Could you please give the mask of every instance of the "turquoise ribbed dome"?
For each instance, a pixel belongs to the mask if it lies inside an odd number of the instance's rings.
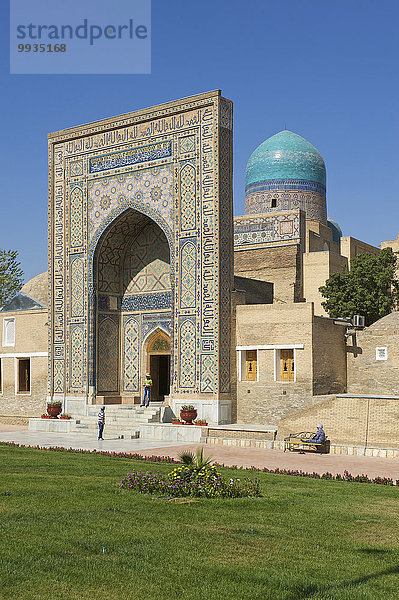
[[[314,146],[302,137],[288,130],[284,130],[267,139],[252,153],[247,164],[245,183],[246,187],[259,182],[274,180],[296,180],[314,182],[325,187],[326,183],[326,170],[323,158]]]
[[[332,219],[328,217],[327,220],[327,225],[332,231],[333,237],[333,241],[340,243],[340,238],[343,236],[342,231],[338,223]]]

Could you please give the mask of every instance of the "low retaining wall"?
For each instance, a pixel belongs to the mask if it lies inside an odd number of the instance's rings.
[[[393,448],[370,447],[336,444],[331,444],[329,454],[334,455],[363,456],[371,457],[394,458],[399,458],[399,449]],[[282,451],[284,450],[284,441],[279,441],[248,439],[213,437],[206,437],[206,443],[210,445],[219,445],[226,446],[247,448],[272,449]]]
[[[53,432],[64,433],[70,433],[72,429],[76,424],[76,419],[52,419],[30,418],[29,421],[29,431]]]
[[[162,424],[151,423],[138,425],[141,439],[150,440],[185,442],[192,442],[197,443],[204,442],[205,440],[207,428],[203,428],[195,425],[177,425],[166,423]]]

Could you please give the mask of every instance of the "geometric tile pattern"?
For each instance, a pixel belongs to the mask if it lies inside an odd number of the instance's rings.
[[[281,213],[271,214],[270,212],[263,215],[255,216],[249,216],[236,217],[234,220],[234,244],[236,248],[243,246],[271,242],[291,241],[296,244],[301,236],[301,223],[303,214],[297,210]]]
[[[196,151],[195,150],[195,137],[196,136],[193,135],[189,136],[185,136],[180,138],[179,141],[179,154],[183,154]]]
[[[195,388],[196,379],[195,366],[196,362],[195,359],[196,355],[195,336],[195,326],[193,320],[185,319],[180,326],[180,336],[179,334],[180,342],[179,354],[180,368],[180,388]]]
[[[114,315],[100,315],[98,329],[98,358],[97,362],[98,374],[98,392],[118,392],[118,344],[119,340],[118,329],[118,317]]]
[[[121,270],[123,267],[123,259],[127,247],[131,242],[133,237],[146,225],[150,222],[148,218],[140,214],[136,211],[130,211],[120,216],[107,231],[106,237],[101,239],[98,249],[97,256],[97,271],[96,275],[98,290],[100,292],[112,293],[117,295],[121,295]]]
[[[142,341],[147,337],[149,333],[155,329],[160,327],[165,330],[170,337],[171,329],[171,315],[167,313],[164,313],[159,315],[143,316],[142,331]]]
[[[317,192],[326,195],[326,186],[320,183],[312,181],[287,179],[287,180],[275,179],[277,180],[267,180],[248,184],[245,188],[246,195],[251,193],[272,190],[300,190]]]
[[[219,176],[220,212],[220,251],[219,274],[220,286],[219,290],[220,316],[219,342],[220,356],[218,365],[219,373],[213,355],[209,361],[204,359],[201,363],[201,381],[204,382],[202,390],[206,392],[208,387],[206,383],[212,375],[219,378],[220,391],[226,393],[230,392],[230,363],[231,341],[231,291],[233,284],[231,259],[233,246],[232,215],[232,190],[231,186],[232,176],[232,104],[224,101],[221,104],[221,123],[230,123],[230,127],[221,127],[219,136],[220,156],[220,172]]]
[[[142,292],[150,292],[171,290],[170,275],[170,260],[168,243],[163,232],[156,224],[152,222],[145,226],[132,241],[125,254],[123,273],[123,292],[125,295],[136,294]]]
[[[72,260],[71,265],[71,317],[83,317],[84,311],[84,262],[82,258],[78,257]]]
[[[215,358],[213,354],[202,354],[201,357],[201,389],[200,387],[202,393],[212,392],[214,388],[214,380],[216,373],[216,369]]]
[[[181,230],[183,231],[190,230],[195,228],[196,212],[196,187],[195,168],[192,164],[187,164],[180,170],[180,187],[181,201],[180,208]]]
[[[139,392],[139,353],[140,349],[139,338],[139,324],[137,318],[130,316],[124,316],[123,323],[123,390],[129,392]]]
[[[71,327],[71,350],[72,358],[71,356],[70,386],[71,390],[77,391],[81,392],[84,387],[84,331],[82,325],[77,324]]]
[[[71,205],[70,212],[70,242],[72,247],[77,247],[82,245],[83,241],[83,188],[75,185],[71,189],[70,200]]]
[[[88,186],[89,190],[89,226],[90,238],[93,239],[102,222],[119,207],[126,208],[135,204],[149,207],[160,215],[166,222],[170,222],[172,218],[173,202],[173,173],[170,166],[166,165],[159,168],[149,168],[117,176],[116,175],[104,177],[90,181]]]
[[[193,242],[187,241],[181,249],[181,297],[180,295],[181,303],[181,308],[194,308],[196,303],[196,247]]]
[[[53,364],[54,374],[54,393],[62,393],[64,390],[65,381],[64,364],[65,364],[63,360],[54,360]]]
[[[264,189],[260,191],[254,191],[246,195],[245,202],[245,215],[264,213],[276,213],[282,211],[296,210],[301,209],[306,213],[306,220],[325,222],[327,217],[325,192],[304,189],[305,186],[292,186],[290,181],[290,187],[283,185],[287,182],[282,182],[280,187],[276,184],[273,189]]]

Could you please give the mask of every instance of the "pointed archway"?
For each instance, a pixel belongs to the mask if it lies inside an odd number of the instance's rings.
[[[171,369],[171,340],[168,334],[158,327],[147,339],[143,349],[145,356],[142,364],[146,364],[146,372],[150,373],[153,383],[151,394],[153,401],[165,402],[165,397],[169,397],[170,391]]]

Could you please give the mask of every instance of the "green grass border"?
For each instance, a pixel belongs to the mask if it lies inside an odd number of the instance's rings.
[[[322,474],[314,472],[307,472],[296,469],[282,469],[278,468],[272,469],[252,466],[248,467],[233,465],[226,465],[223,463],[214,462],[215,466],[227,469],[291,476],[339,481],[374,484],[381,485],[399,487],[399,480],[394,481],[392,478],[378,476],[374,478],[369,478],[367,474],[353,476],[346,469],[342,475],[338,473],[334,475],[328,471]],[[157,455],[145,456],[139,453],[133,453],[97,450],[76,449],[71,447],[30,445],[1,441],[0,445],[12,447],[61,452],[95,455],[133,460],[139,460],[145,462],[159,463],[180,464],[181,461],[168,456],[159,456]]]

